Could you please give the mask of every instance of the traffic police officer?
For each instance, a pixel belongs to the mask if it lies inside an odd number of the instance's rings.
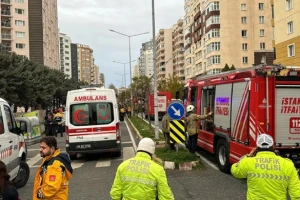
[[[252,150],[250,154],[243,157],[241,159],[238,163],[233,164],[231,170],[232,175],[237,178],[247,178],[247,184],[248,188],[247,195],[247,199],[255,200],[259,200],[263,199],[267,200],[282,199],[286,199],[287,193],[288,192],[292,200],[295,199],[300,199],[300,183],[298,175],[296,170],[292,161],[286,158],[283,158],[275,154],[273,147],[274,143],[273,139],[270,135],[262,134],[257,137],[256,145],[257,143],[257,148]]]
[[[118,167],[112,188],[111,189],[110,193],[112,200],[140,199],[147,200],[153,200],[157,199],[162,200],[173,200],[174,198],[170,188],[167,181],[166,174],[162,166],[152,161],[152,157],[155,151],[155,144],[153,140],[149,138],[143,138],[139,143],[137,150],[137,153],[135,157],[125,161]]]

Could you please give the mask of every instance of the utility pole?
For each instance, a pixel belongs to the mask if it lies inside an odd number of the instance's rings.
[[[154,114],[155,120],[155,124],[154,122],[155,128],[155,139],[159,139],[159,129],[158,112],[158,104],[157,87],[157,78],[156,61],[156,45],[155,28],[155,7],[154,0],[152,0],[152,17],[153,35],[153,58],[154,82],[154,108],[155,116]]]

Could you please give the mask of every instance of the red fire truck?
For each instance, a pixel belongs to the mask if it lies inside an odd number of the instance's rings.
[[[288,69],[279,65],[273,66],[265,66],[261,65],[245,69],[231,71],[218,74],[209,75],[205,75],[195,79],[187,84],[184,90],[184,99],[185,105],[194,105],[197,114],[203,115],[213,111],[214,115],[210,120],[203,120],[199,122],[199,132],[197,144],[201,148],[216,155],[216,159],[220,170],[229,174],[231,164],[239,161],[242,156],[250,152],[256,145],[256,139],[259,134],[264,133],[270,134],[274,139],[276,147],[280,154],[293,160],[297,168],[300,164],[300,71],[292,69]]]
[[[167,108],[169,104],[172,99],[172,95],[171,92],[158,92],[158,111],[159,119],[160,121],[165,114],[167,109]],[[147,119],[149,116],[152,121],[154,118],[154,94],[150,94],[148,95],[148,99],[145,103],[145,116]],[[149,101],[149,105],[148,103]]]

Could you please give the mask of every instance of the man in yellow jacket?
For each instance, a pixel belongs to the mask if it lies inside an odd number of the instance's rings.
[[[139,143],[137,150],[137,154],[135,157],[125,161],[118,167],[112,188],[111,187],[110,195],[113,200],[130,200],[153,200],[157,199],[162,200],[173,200],[174,198],[170,188],[167,181],[166,174],[163,167],[152,161],[152,157],[155,151],[155,144],[153,140],[149,138],[143,138]]]
[[[62,133],[61,134],[61,137],[63,137],[62,123],[63,119],[62,109],[60,108],[58,109],[56,114],[54,114],[53,118],[57,123],[58,124],[57,131],[55,134],[56,137],[58,132]]]
[[[252,150],[250,154],[243,157],[241,159],[238,163],[233,164],[231,170],[232,175],[237,178],[247,178],[247,187],[248,185],[247,198],[249,200],[285,200],[288,192],[291,198],[291,200],[300,199],[300,183],[298,175],[296,170],[292,161],[286,158],[282,158],[282,157],[275,154],[273,148],[274,143],[273,139],[270,135],[262,134],[257,137],[256,146],[257,144],[257,149]]]
[[[40,153],[43,158],[42,164],[38,169],[35,176],[34,183],[33,195],[32,199],[35,200],[43,199],[48,200],[68,200],[68,195],[69,181],[72,177],[72,173],[73,171],[71,166],[71,162],[67,154],[60,153],[60,149],[57,148],[57,142],[55,137],[50,136],[46,136],[40,140]]]

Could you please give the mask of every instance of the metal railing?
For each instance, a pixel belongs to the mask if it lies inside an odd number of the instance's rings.
[[[9,22],[1,22],[1,27],[11,27],[11,23]]]
[[[1,0],[1,3],[10,4],[11,4],[11,1],[9,0]]]
[[[9,10],[1,10],[1,15],[11,16],[11,11]]]
[[[11,39],[11,37],[12,39],[11,34],[2,33],[1,35],[2,39]]]

